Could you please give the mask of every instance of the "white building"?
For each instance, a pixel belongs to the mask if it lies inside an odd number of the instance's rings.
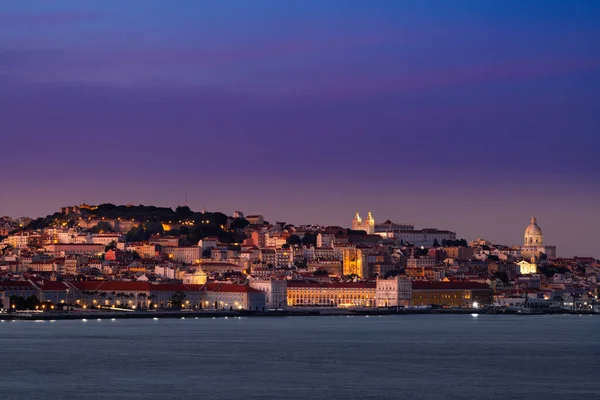
[[[287,309],[287,281],[274,279],[260,280],[250,280],[250,286],[265,293],[265,301],[267,309]]]
[[[545,254],[549,257],[556,258],[556,246],[546,246],[543,241],[544,237],[541,228],[537,225],[537,221],[535,217],[532,217],[530,224],[526,228],[524,236],[524,244],[521,248],[521,256],[524,258],[529,258],[533,256],[539,257],[541,253]]]
[[[243,310],[262,311],[266,310],[265,293],[259,290],[246,285],[219,283],[207,283],[200,289],[203,294],[203,302],[202,307],[205,309],[226,309]]]
[[[176,269],[170,266],[155,266],[155,274],[158,276],[168,279],[175,279],[176,273]]]
[[[517,263],[518,267],[518,273],[522,275],[536,274],[537,272],[537,264],[535,258],[536,257],[532,257],[531,262],[529,262],[525,260],[521,260],[521,261]]]
[[[317,235],[316,242],[316,246],[317,248],[326,247],[333,247],[333,244],[335,240],[335,236],[332,234],[320,233]]]
[[[429,229],[423,229],[419,230],[405,230],[399,231],[394,234],[396,240],[406,243],[410,243],[416,246],[431,247],[437,242],[440,246],[444,240],[456,240],[456,233],[447,230]]]
[[[405,307],[410,306],[412,297],[412,283],[410,279],[401,278],[400,276],[398,276],[385,279],[377,279],[376,288],[376,303],[378,307]]]
[[[206,238],[199,240],[198,245],[199,246],[204,250],[213,248],[217,247],[217,246],[219,242],[218,238],[214,237],[206,237]]]
[[[28,242],[30,238],[30,235],[26,233],[17,233],[19,234],[12,235],[5,239],[4,238],[4,243],[9,245],[16,249],[26,248],[28,246]]]
[[[44,231],[49,236],[52,243],[75,243],[76,236],[76,232],[72,230],[67,229],[53,228],[49,228]]]
[[[181,262],[187,264],[195,264],[199,263],[202,256],[202,248],[198,246],[182,247],[176,246],[178,247],[163,247],[162,253],[168,255],[169,259],[174,261]]]
[[[101,244],[105,246],[108,245],[113,242],[118,242],[120,238],[120,234],[99,234],[95,235],[92,235],[92,236],[91,240],[93,244]]]

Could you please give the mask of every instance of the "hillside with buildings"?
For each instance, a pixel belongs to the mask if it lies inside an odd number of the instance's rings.
[[[374,308],[401,307],[433,307],[464,308],[496,306],[501,307],[520,307],[533,304],[540,308],[592,307],[597,300],[600,263],[591,257],[557,258],[555,247],[544,243],[543,232],[534,217],[526,227],[522,245],[495,244],[482,239],[467,242],[448,229],[416,229],[413,223],[377,222],[370,211],[364,221],[357,212],[349,227],[289,224],[279,221],[271,224],[261,215],[244,215],[240,210],[228,215],[220,212],[194,211],[187,207],[167,208],[162,207],[102,204],[95,206],[83,204],[62,208],[58,213],[36,219],[2,217],[0,228],[0,296],[5,308],[42,307],[125,307],[133,309],[167,308],[260,310],[314,307]]]

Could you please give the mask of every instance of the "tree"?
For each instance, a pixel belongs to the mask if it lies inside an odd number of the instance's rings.
[[[438,238],[434,239],[433,246],[433,247],[438,248],[436,247],[440,247],[439,243],[437,239]]]
[[[306,233],[303,238],[301,242],[305,245],[309,245],[316,246],[316,235],[310,233]]]
[[[93,227],[88,230],[89,232],[94,234],[97,233],[111,233],[115,232],[113,228],[108,222],[104,221],[100,221],[97,225]]]
[[[291,235],[286,239],[286,243],[292,246],[298,246],[302,244],[302,239],[297,235]]]
[[[400,270],[391,270],[393,271],[389,271],[384,275],[384,279],[387,279],[391,277],[394,277],[400,274]]]
[[[497,271],[494,273],[494,277],[495,279],[499,279],[505,284],[507,284],[509,282],[509,278],[506,272],[504,271]]]
[[[186,219],[192,217],[194,213],[191,210],[188,206],[178,206],[175,210],[175,216],[174,214],[175,219],[179,220]]]
[[[12,295],[14,296],[10,296],[10,307],[14,306],[14,309],[19,310],[31,310],[35,309],[35,307],[41,305],[36,295],[29,296],[26,300],[23,296]]]
[[[230,229],[237,230],[246,228],[249,224],[249,223],[246,219],[242,218],[234,218],[230,225]]]
[[[185,293],[180,291],[176,291],[178,292],[173,293],[170,298],[169,301],[171,305],[171,307],[176,308],[181,308],[182,304],[186,297]]]
[[[443,241],[442,239],[442,246],[445,247],[468,247],[468,243],[465,239],[449,240],[444,239]]]
[[[117,248],[117,244],[116,241],[112,241],[106,246],[105,247],[105,252],[109,251],[110,250],[115,250]]]
[[[156,234],[163,234],[164,230],[163,226],[160,222],[156,221],[149,221],[144,224],[144,229],[148,232],[150,236]]]
[[[329,275],[328,271],[324,268],[321,267],[319,268],[313,272],[313,276],[327,276]]]

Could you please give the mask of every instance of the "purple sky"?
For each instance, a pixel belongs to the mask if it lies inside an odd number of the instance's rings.
[[[557,245],[559,256],[590,255],[600,258],[599,237],[595,228],[600,225],[600,52],[600,1],[304,1],[211,2],[180,0],[176,8],[163,1],[15,1],[0,2],[0,128],[2,156],[0,214],[37,216],[51,213],[68,204],[110,202],[175,206],[184,202],[184,185],[188,185],[191,208],[264,214],[271,221],[349,225],[354,212],[372,210],[376,219],[413,222],[416,226],[451,229],[469,240],[480,236],[499,243],[518,244],[532,214],[537,216],[548,243]]]

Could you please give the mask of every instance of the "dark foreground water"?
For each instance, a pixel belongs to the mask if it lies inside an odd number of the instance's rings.
[[[600,399],[600,316],[569,316],[415,315],[375,317],[312,317],[161,320],[104,320],[40,322],[0,322],[0,399],[354,399],[592,399]]]

